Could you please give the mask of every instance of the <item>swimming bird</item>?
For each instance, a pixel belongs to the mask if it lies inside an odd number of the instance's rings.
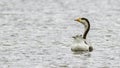
[[[93,51],[93,47],[87,43],[86,39],[87,37],[87,35],[90,29],[90,23],[88,19],[86,18],[78,18],[74,20],[76,21],[83,24],[85,28],[85,30],[83,34],[84,35],[79,35],[73,36],[74,40],[74,43],[71,48],[72,51],[89,51],[89,52]]]

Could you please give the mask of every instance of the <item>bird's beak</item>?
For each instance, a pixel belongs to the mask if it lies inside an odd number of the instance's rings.
[[[81,18],[78,18],[73,21],[77,21],[80,22],[81,20]]]

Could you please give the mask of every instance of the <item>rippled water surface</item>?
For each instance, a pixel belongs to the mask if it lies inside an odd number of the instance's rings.
[[[120,0],[0,0],[0,68],[120,68]],[[71,50],[72,40],[73,42],[72,36],[74,36],[78,34],[82,34],[84,30],[83,25],[80,24],[75,22],[74,19],[78,17],[84,17],[88,18],[91,24],[91,29],[88,36],[88,41],[93,45],[94,49],[94,51],[89,53],[73,53]]]

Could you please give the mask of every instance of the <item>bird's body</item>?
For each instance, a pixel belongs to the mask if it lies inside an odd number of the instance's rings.
[[[77,18],[79,19],[74,20],[79,22],[82,23],[85,27],[85,31],[82,37],[82,35],[77,35],[72,38],[74,38],[74,42],[71,48],[72,51],[90,51],[90,53],[93,49],[93,47],[86,42],[86,38],[87,34],[88,33],[90,28],[90,24],[88,20],[85,18]]]
[[[82,35],[77,35],[73,37],[74,39],[73,46],[72,44],[71,50],[74,51],[90,51],[90,53],[93,49],[93,47],[89,44],[88,43],[86,40],[86,39],[83,38]]]
[[[89,45],[87,45],[86,41],[84,41],[86,40],[81,37],[83,36],[77,35],[74,37],[74,41],[73,44],[71,48],[72,51],[88,51],[89,49]]]

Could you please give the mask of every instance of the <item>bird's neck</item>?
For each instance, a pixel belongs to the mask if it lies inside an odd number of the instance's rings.
[[[85,40],[90,29],[90,24],[88,20],[84,25],[85,29],[85,31],[83,35],[83,37]]]

